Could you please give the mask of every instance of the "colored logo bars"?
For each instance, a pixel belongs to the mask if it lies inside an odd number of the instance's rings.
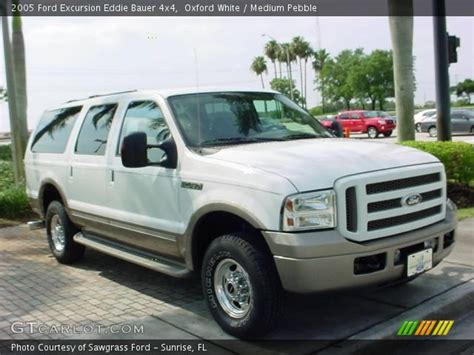
[[[416,320],[414,321],[404,321],[401,326],[397,334],[399,336],[446,336],[449,332],[454,324],[454,320],[424,320],[420,321]]]

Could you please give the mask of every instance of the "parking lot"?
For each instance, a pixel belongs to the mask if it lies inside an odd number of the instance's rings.
[[[422,319],[426,316],[444,319],[453,319],[457,322],[450,333],[451,339],[474,339],[472,332],[474,289],[474,274],[473,241],[474,218],[461,223],[458,243],[453,253],[437,267],[409,284],[378,290],[307,296],[288,295],[288,305],[281,326],[267,339],[309,339],[321,341],[292,343],[217,342],[229,338],[213,321],[203,302],[198,277],[186,280],[175,279],[111,257],[89,250],[81,262],[72,266],[58,264],[49,251],[44,231],[29,231],[25,225],[0,229],[0,339],[57,339],[72,338],[119,339],[206,339],[223,351],[243,352],[252,351],[276,351],[299,353],[318,350],[344,346],[346,339],[366,339],[395,336],[401,322],[407,319]],[[62,324],[80,328],[74,332],[58,332],[55,327]],[[85,334],[81,330],[85,325],[94,330]],[[27,325],[31,321],[37,326],[32,332]],[[115,325],[116,332],[110,332],[110,327]],[[464,341],[458,345],[467,346]],[[133,329],[142,330],[135,333]]]

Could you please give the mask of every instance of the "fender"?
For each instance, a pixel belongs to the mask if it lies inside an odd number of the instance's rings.
[[[248,223],[257,230],[261,230],[265,229],[263,223],[254,215],[250,212],[243,209],[239,206],[226,203],[215,202],[204,206],[198,209],[192,216],[183,237],[182,244],[184,248],[183,253],[185,259],[186,265],[190,270],[194,270],[193,252],[194,232],[196,226],[201,219],[202,218],[212,212],[226,212],[242,219]]]
[[[38,200],[40,211],[45,218],[46,212],[44,209],[43,202],[43,196],[46,185],[50,185],[54,186],[59,193],[61,197],[63,203],[67,214],[70,219],[72,219],[71,218],[68,205],[68,201],[65,194],[61,188],[60,189],[59,184],[52,179],[50,178],[45,178],[41,183],[41,187],[38,194]]]

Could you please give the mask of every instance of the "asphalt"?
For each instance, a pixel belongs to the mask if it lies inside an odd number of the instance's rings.
[[[222,331],[212,319],[202,300],[171,311],[144,317],[135,321],[136,325],[144,325],[145,333],[136,335],[134,339],[198,339],[206,342],[210,348],[222,353],[309,353],[313,352],[332,353],[353,353],[364,348],[385,344],[381,342],[364,342],[364,340],[397,339],[396,333],[404,320],[452,319],[456,322],[446,339],[457,339],[457,342],[445,342],[441,348],[437,342],[427,341],[417,343],[422,351],[439,350],[444,348],[472,354],[474,347],[474,217],[460,222],[457,231],[457,240],[453,252],[439,265],[410,283],[378,290],[307,296],[289,295],[287,301],[288,305],[282,323],[278,329],[263,340],[300,340],[287,342],[261,341],[227,341],[233,338]],[[412,349],[413,344],[397,343],[401,353]],[[107,339],[114,339],[108,334]]]

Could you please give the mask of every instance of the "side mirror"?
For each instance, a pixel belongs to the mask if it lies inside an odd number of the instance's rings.
[[[144,167],[148,165],[147,152],[147,137],[145,133],[141,132],[137,132],[126,136],[123,140],[121,151],[121,157],[122,163],[125,167],[130,168],[139,168]]]
[[[121,158],[123,166],[130,168],[138,168],[155,165],[167,168],[174,169],[177,167],[177,150],[176,145],[172,137],[166,139],[156,145],[147,145],[147,135],[143,132],[137,132],[129,135],[124,138],[121,151]],[[147,153],[148,149],[152,149],[154,148],[158,148],[163,150],[165,154],[163,158],[158,162],[149,162]]]

